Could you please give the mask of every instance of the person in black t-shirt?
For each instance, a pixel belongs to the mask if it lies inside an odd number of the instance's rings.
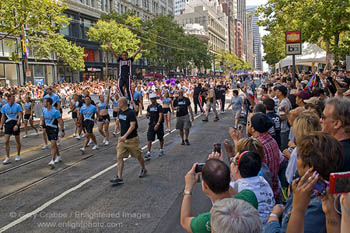
[[[129,154],[134,157],[138,160],[142,168],[139,177],[141,178],[145,176],[147,172],[142,155],[141,150],[139,143],[139,138],[137,132],[138,126],[135,112],[128,107],[128,101],[125,97],[121,97],[118,101],[119,106],[120,110],[119,115],[119,119],[121,130],[120,137],[118,141],[117,150],[117,160],[118,166],[117,177],[110,181],[114,184],[119,184],[123,182],[122,176],[124,164],[124,158],[128,158]]]
[[[273,99],[269,98],[263,100],[263,104],[264,104],[266,108],[266,112],[267,116],[271,119],[274,124],[273,127],[270,128],[269,133],[276,141],[277,142],[279,147],[281,146],[281,139],[280,135],[281,129],[281,120],[279,116],[274,112],[275,107],[275,103]]]
[[[160,149],[159,156],[162,156],[164,153],[163,147],[164,143],[164,125],[163,127],[164,120],[163,113],[163,109],[161,105],[157,103],[157,96],[155,93],[151,93],[149,99],[150,97],[151,103],[147,109],[147,118],[149,118],[149,126],[147,134],[148,144],[148,151],[145,157],[146,161],[151,159],[151,153],[152,143],[155,139],[156,134],[160,142]]]
[[[189,131],[191,127],[191,121],[189,117],[189,113],[191,114],[191,118],[193,122],[194,118],[190,100],[186,97],[184,97],[184,93],[183,89],[178,91],[179,96],[174,100],[173,105],[175,109],[176,107],[176,118],[177,116],[176,129],[180,129],[180,134],[182,141],[182,145],[190,145],[189,140]],[[186,139],[184,141],[184,129],[185,131],[185,135]]]
[[[199,106],[201,113],[205,113],[204,112],[202,105],[202,101],[201,97],[202,87],[201,83],[199,83],[195,86],[194,91],[193,97],[194,105],[194,109],[196,116],[198,112],[197,110],[197,106]]]
[[[119,91],[121,96],[126,96],[127,93],[127,97],[129,100],[133,100],[132,89],[131,85],[132,71],[132,64],[135,59],[135,58],[141,51],[144,47],[144,45],[141,45],[141,46],[131,58],[128,57],[128,52],[124,51],[122,53],[120,57],[113,49],[111,45],[112,44],[108,44],[109,47],[112,52],[117,59],[117,60],[119,64],[119,71],[118,76],[119,74],[118,85]]]
[[[226,93],[228,89],[226,85],[222,82],[221,83],[217,88],[220,94],[219,93],[220,98],[221,108],[221,113],[224,113],[225,109],[225,103],[226,97]]]

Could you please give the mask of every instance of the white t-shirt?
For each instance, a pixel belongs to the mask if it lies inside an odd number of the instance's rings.
[[[237,191],[239,192],[246,189],[253,191],[256,196],[258,203],[258,211],[263,224],[265,224],[275,204],[274,195],[272,190],[270,186],[266,180],[263,177],[259,176],[253,176],[255,177],[246,178],[242,178],[230,183],[230,184],[234,189],[235,185],[238,189]]]

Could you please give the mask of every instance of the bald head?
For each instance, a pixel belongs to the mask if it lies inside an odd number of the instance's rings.
[[[128,106],[128,102],[127,98],[123,97],[121,97],[120,99],[119,97],[118,103],[120,108],[122,109],[127,107]]]

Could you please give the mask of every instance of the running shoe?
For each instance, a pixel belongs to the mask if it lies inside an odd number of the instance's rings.
[[[141,169],[139,176],[139,178],[142,178],[146,176],[147,172],[147,170],[145,169]]]
[[[81,138],[84,138],[85,136],[84,132],[82,135],[81,133]]]
[[[99,148],[99,146],[98,145],[94,145],[92,149],[93,150],[98,150]]]
[[[151,158],[151,152],[146,152],[148,153],[144,156],[145,160],[145,161],[149,161]]]
[[[62,160],[60,156],[56,156],[56,158],[54,162],[57,163],[62,162]]]
[[[22,138],[27,138],[29,136],[26,134],[22,136],[24,137]]]
[[[48,145],[46,144],[44,144],[42,148],[43,150],[48,148]]]
[[[118,177],[115,177],[117,178],[112,178],[114,179],[110,180],[111,183],[116,184],[122,184],[123,183],[123,179],[122,179]]]
[[[165,150],[161,149],[159,151],[159,157],[162,157],[164,155],[164,151]]]
[[[76,137],[76,134],[74,132],[73,137]]]
[[[51,160],[48,165],[52,168],[56,167],[55,166],[55,162],[52,160]]]
[[[104,138],[102,143],[104,144],[106,142],[106,138]]]
[[[80,140],[81,138],[79,135],[75,137],[77,140]]]
[[[190,143],[188,139],[185,140],[186,145],[190,145]]]
[[[20,161],[21,160],[20,155],[18,155],[15,157],[15,161]]]
[[[201,120],[204,122],[208,122],[208,118],[206,117]]]
[[[183,139],[181,145],[185,145],[185,141]]]
[[[88,146],[89,146],[93,143],[92,139],[90,139],[87,145]]]
[[[106,146],[110,144],[110,142],[106,140],[104,144],[106,145]]]
[[[79,149],[81,150],[80,151],[84,153],[85,152],[85,148],[83,147]]]
[[[7,156],[5,160],[3,160],[3,164],[5,165],[10,163],[10,158],[8,157]]]

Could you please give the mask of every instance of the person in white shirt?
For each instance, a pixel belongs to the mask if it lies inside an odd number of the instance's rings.
[[[261,220],[263,224],[265,224],[275,204],[274,195],[272,190],[270,186],[266,180],[261,176],[257,176],[261,168],[261,159],[258,153],[248,151],[244,151],[237,154],[235,157],[231,158],[231,174],[233,181],[230,185],[237,192],[247,189],[253,191],[257,198],[258,202],[258,209]]]

